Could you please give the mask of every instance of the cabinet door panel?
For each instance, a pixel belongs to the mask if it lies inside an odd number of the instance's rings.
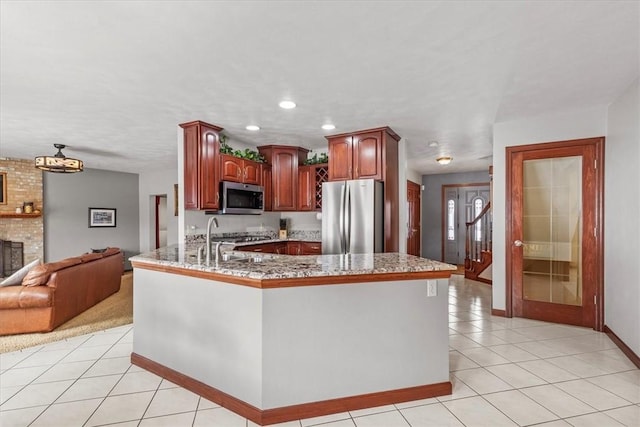
[[[300,166],[298,172],[298,209],[301,211],[310,211],[314,209],[315,189],[314,182],[315,184],[315,168],[312,166]]]
[[[202,126],[200,165],[201,167],[200,180],[201,198],[200,209],[219,209],[219,176],[218,178],[219,169],[218,159],[219,147],[217,132]]]
[[[382,179],[382,132],[374,132],[372,133],[360,134],[353,136],[353,160],[354,166],[353,179]]]
[[[261,181],[261,173],[262,167],[259,163],[252,161],[246,160],[248,161],[244,161],[243,182],[250,184],[260,185]]]
[[[329,139],[329,181],[343,180],[352,179],[353,152],[352,145],[352,137],[339,137],[341,138]]]
[[[184,199],[185,209],[192,210],[198,209],[199,179],[199,156],[198,129],[194,126],[184,129]]]
[[[272,170],[271,166],[264,165],[262,169],[262,182],[261,184],[264,188],[264,207],[265,211],[273,211],[273,204],[272,181]]]
[[[274,153],[273,166],[273,170],[277,172],[278,176],[274,180],[274,204],[273,209],[277,211],[295,211],[297,208],[296,198],[297,200],[297,154],[292,151],[279,151]]]
[[[321,253],[321,243],[319,242],[302,242],[301,245],[301,254],[304,255],[320,255]]]
[[[227,181],[242,182],[242,176],[243,160],[233,156],[223,154],[221,157],[221,179]]]
[[[301,255],[301,244],[298,242],[288,242],[287,245],[287,254],[290,255]]]

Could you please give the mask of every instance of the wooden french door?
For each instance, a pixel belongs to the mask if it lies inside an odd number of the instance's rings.
[[[603,255],[602,251],[603,197],[603,160],[604,138],[584,139],[506,148],[507,171],[506,216],[507,315],[589,327],[599,330],[603,328]]]
[[[407,246],[407,253],[411,255],[420,256],[421,225],[420,216],[421,199],[420,194],[421,186],[415,182],[407,181],[407,193],[408,215]]]

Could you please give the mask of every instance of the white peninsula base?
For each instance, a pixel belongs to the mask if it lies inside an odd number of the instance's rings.
[[[132,362],[199,394],[261,425],[437,396],[451,393],[448,356],[448,278],[383,281],[321,285],[301,285],[266,289],[143,268],[139,264],[134,273],[134,338]]]

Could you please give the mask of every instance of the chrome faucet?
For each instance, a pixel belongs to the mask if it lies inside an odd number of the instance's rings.
[[[207,227],[206,240],[206,246],[205,250],[206,256],[206,266],[210,265],[211,259],[211,229],[212,223],[217,229],[218,227],[217,217],[211,217],[208,221]],[[219,258],[219,243],[216,246],[216,263]]]

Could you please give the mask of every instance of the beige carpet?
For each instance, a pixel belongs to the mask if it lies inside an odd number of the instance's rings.
[[[120,291],[106,299],[60,326],[52,332],[46,333],[35,333],[5,336],[0,337],[0,353],[4,353],[38,345],[107,329],[118,326],[133,323],[133,272],[126,272],[122,277]]]

